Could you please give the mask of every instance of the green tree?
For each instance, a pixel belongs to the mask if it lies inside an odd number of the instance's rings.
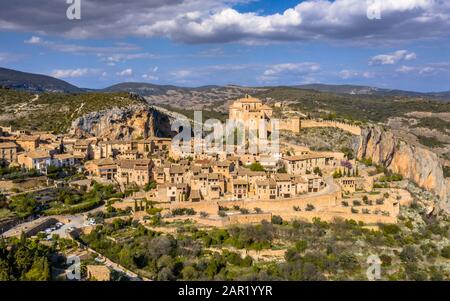
[[[265,171],[264,167],[259,163],[261,162],[255,162],[250,165],[250,170],[252,171],[259,172],[263,172]]]

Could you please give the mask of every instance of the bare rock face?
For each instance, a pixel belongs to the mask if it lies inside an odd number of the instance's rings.
[[[374,163],[380,164],[401,175],[415,182],[421,187],[433,192],[440,197],[441,201],[440,207],[450,212],[450,192],[449,181],[444,178],[442,166],[436,154],[426,149],[410,145],[394,137],[392,133],[384,130],[378,127],[372,127],[363,130],[360,140],[357,156],[359,159],[366,158],[371,158]]]
[[[112,140],[121,139],[134,139],[151,137],[155,136],[160,137],[172,137],[174,133],[170,130],[174,119],[166,114],[159,111],[152,107],[143,105],[136,105],[123,108],[115,108],[97,112],[93,112],[83,116],[73,121],[70,132],[73,135],[80,138],[90,137],[105,138]]]

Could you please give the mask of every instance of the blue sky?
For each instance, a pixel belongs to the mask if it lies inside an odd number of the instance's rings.
[[[296,85],[312,83],[355,84],[418,91],[450,91],[450,1],[430,0],[372,0],[368,2],[361,0],[310,0],[306,1],[292,0],[275,1],[261,0],[136,0],[131,4],[122,0],[110,0],[107,4],[99,0],[81,0],[81,20],[67,20],[66,15],[67,3],[57,0],[3,0],[0,15],[0,66],[30,72],[52,75],[81,87],[100,88],[121,82],[129,81],[190,86],[235,84],[253,86],[276,85]],[[368,18],[368,10],[380,12],[380,19]]]

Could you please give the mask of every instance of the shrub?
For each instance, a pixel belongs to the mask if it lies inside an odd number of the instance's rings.
[[[149,191],[157,188],[157,186],[156,182],[153,181],[145,185],[144,189],[147,193]]]
[[[362,205],[361,201],[357,200],[354,200],[353,203],[354,206],[361,206]]]
[[[441,251],[441,256],[445,258],[450,259],[450,246],[445,246]]]
[[[282,220],[281,216],[277,215],[273,215],[271,219],[271,223],[274,224],[281,225],[283,222],[283,218]]]
[[[355,214],[359,213],[359,210],[352,207],[351,209],[351,213]]]
[[[299,252],[304,252],[307,248],[308,244],[306,240],[302,240],[298,241],[295,245],[295,249]]]
[[[254,209],[255,213],[259,214],[263,212],[261,208],[255,207]]]
[[[377,205],[383,205],[384,203],[384,199],[377,199],[376,202]]]
[[[347,201],[343,201],[341,202],[342,206],[347,207],[349,206],[349,203]]]
[[[313,211],[315,209],[314,205],[310,204],[307,204],[306,208],[304,209],[307,211]]]
[[[264,167],[259,163],[261,162],[255,162],[250,165],[250,170],[253,171],[259,172],[261,171],[265,171]]]
[[[172,215],[176,216],[179,215],[194,215],[197,213],[191,208],[179,208],[172,210]]]
[[[395,224],[381,224],[379,225],[381,232],[382,230],[385,234],[389,234],[392,235],[397,234],[401,232],[401,230],[399,226]]]
[[[392,262],[392,258],[389,256],[385,254],[382,254],[380,257],[381,262],[382,260],[382,265],[385,266],[390,266]]]
[[[244,208],[242,208],[238,211],[240,211],[240,213],[246,215],[244,214],[249,214],[250,213],[248,209]]]
[[[359,264],[357,258],[352,254],[347,253],[343,253],[343,254],[339,256],[339,265],[345,270],[356,270],[359,266]]]
[[[400,259],[404,262],[409,263],[414,263],[421,259],[422,255],[421,257],[420,251],[418,248],[413,245],[406,245],[403,249],[399,255]]]

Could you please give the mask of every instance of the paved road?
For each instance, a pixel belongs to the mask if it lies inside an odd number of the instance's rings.
[[[56,229],[58,230],[52,232],[52,234],[56,234],[60,236],[60,237],[64,237],[67,238],[68,236],[67,230],[70,228],[82,228],[84,227],[85,219],[84,215],[74,215],[72,216],[65,216],[66,219],[70,220],[70,222],[65,224],[59,229]]]
[[[104,210],[105,205],[101,205],[103,206],[98,207],[87,212],[69,216],[65,215],[51,216],[57,220],[65,220],[69,219],[70,221],[69,223],[65,223],[61,228],[57,230],[52,232],[51,234],[57,234],[61,237],[68,237],[66,230],[71,227],[77,228],[81,228],[85,227],[86,216],[90,213],[95,213]],[[3,234],[4,237],[10,237],[19,235],[25,227],[30,227],[46,220],[49,216],[43,216],[32,221],[24,223],[19,224],[10,229]]]

